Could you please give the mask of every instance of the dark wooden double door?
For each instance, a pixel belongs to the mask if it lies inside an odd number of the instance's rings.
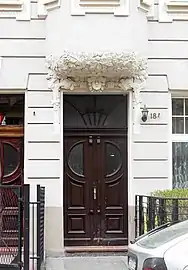
[[[127,244],[128,232],[127,225],[128,215],[127,168],[127,98],[124,96],[81,95],[79,96],[64,96],[64,232],[65,246],[98,245],[122,245]]]
[[[127,180],[125,174],[126,167],[125,162],[126,150],[126,137],[123,135],[109,135],[105,134],[97,135],[71,135],[66,134],[65,137],[65,158],[66,162],[65,167],[65,194],[66,199],[65,210],[65,245],[123,245],[127,243]]]

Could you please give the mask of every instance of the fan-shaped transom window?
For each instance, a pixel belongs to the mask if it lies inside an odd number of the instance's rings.
[[[73,95],[64,95],[64,128],[127,128],[127,96],[117,95]]]

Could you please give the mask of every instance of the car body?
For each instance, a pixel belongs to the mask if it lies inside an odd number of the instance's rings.
[[[128,269],[131,270],[188,270],[188,220],[180,222],[172,223],[168,223],[161,226],[138,238],[128,245]]]

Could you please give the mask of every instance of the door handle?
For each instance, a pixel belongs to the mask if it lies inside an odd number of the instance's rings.
[[[93,199],[96,200],[97,196],[97,191],[95,186],[93,189]]]
[[[89,211],[90,214],[93,214],[94,212],[91,208]]]
[[[97,209],[97,213],[100,214],[101,213],[100,209]]]
[[[93,142],[93,137],[91,136],[89,136],[89,144],[92,144]]]

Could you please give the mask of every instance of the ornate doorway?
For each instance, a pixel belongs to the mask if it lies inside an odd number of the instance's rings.
[[[127,224],[128,214],[127,171],[127,97],[119,95],[64,95],[64,224],[65,246],[98,245],[123,245],[127,244],[128,232]]]

